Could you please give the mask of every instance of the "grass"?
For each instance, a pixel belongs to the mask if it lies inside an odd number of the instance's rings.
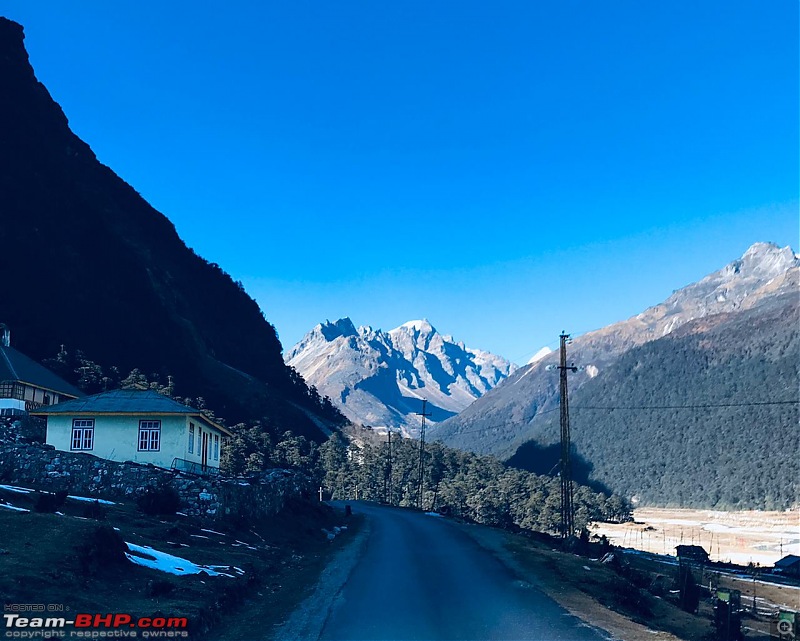
[[[713,638],[710,620],[684,612],[668,600],[649,593],[651,578],[630,568],[599,562],[605,550],[600,544],[588,544],[585,557],[561,550],[561,541],[549,535],[538,533],[512,533],[484,526],[461,524],[462,528],[482,546],[494,554],[520,578],[546,594],[575,616],[627,641],[651,641],[656,630],[663,641],[705,641]]]
[[[97,509],[96,505],[69,499],[54,513],[33,512],[38,495],[0,491],[0,500],[32,511],[22,512],[0,508],[0,594],[5,604],[25,604],[64,605],[64,613],[129,613],[135,617],[160,615],[188,618],[191,638],[240,638],[218,634],[243,616],[245,602],[260,601],[270,605],[265,609],[276,622],[295,606],[345,536],[329,542],[323,530],[346,524],[344,516],[331,508],[312,501],[291,500],[278,516],[243,527],[217,523],[211,525],[180,515],[156,517],[142,514],[134,504],[122,503]],[[199,564],[233,566],[243,569],[245,574],[232,573],[234,577],[199,575],[176,576],[136,565],[121,556],[108,553],[117,534],[124,541],[166,552]],[[91,512],[100,519],[86,518]]]
[[[592,601],[650,629],[663,631],[688,641],[697,641],[712,638],[709,620],[685,612],[667,600],[650,594],[647,589],[651,582],[648,576],[628,570],[617,570],[609,564],[603,564],[593,559],[555,550],[552,545],[515,535],[508,545],[509,550],[527,571],[535,573],[544,590],[558,600],[570,601],[570,593],[581,593],[589,597]]]

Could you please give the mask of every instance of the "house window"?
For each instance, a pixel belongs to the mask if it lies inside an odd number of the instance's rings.
[[[188,453],[192,454],[194,451],[195,432],[195,428],[194,424],[190,422],[189,425],[189,434]]]
[[[160,451],[160,444],[161,420],[141,420],[139,427],[139,451]]]
[[[75,451],[80,450],[92,450],[94,437],[94,419],[73,419],[71,446],[71,450]]]
[[[215,460],[219,460],[220,448],[220,444],[219,435],[214,435],[214,458]]]
[[[25,390],[24,386],[13,382],[0,383],[0,398],[10,398],[20,400],[25,400]]]

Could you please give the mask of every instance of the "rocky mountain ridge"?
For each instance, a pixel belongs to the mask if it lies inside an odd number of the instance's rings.
[[[800,505],[800,433],[797,428],[800,421],[800,298],[795,290],[765,299],[755,306],[696,319],[661,338],[637,346],[625,352],[601,373],[570,394],[571,428],[578,480],[614,489],[637,504],[718,509],[786,510]],[[560,434],[558,411],[540,416],[507,463],[530,471],[547,473],[558,459]]]
[[[516,369],[515,365],[492,353],[470,348],[448,336],[440,334],[427,320],[411,321],[387,332],[367,326],[356,327],[349,318],[319,324],[285,355],[286,362],[300,373],[308,383],[327,396],[354,422],[374,427],[398,430],[413,436],[418,432],[423,398],[427,399],[431,422],[435,423],[455,414],[491,389]]]
[[[569,360],[583,367],[582,371],[570,376],[570,388],[573,392],[605,370],[619,357],[632,348],[669,335],[689,323],[693,323],[693,331],[700,331],[704,324],[716,324],[732,313],[777,304],[787,296],[797,296],[800,273],[800,260],[790,247],[779,248],[776,244],[759,242],[752,245],[741,257],[715,272],[676,291],[662,303],[649,308],[636,316],[575,338],[568,348]],[[490,453],[505,457],[509,456],[536,431],[536,423],[557,406],[557,376],[545,368],[557,361],[559,355],[555,351],[518,370],[506,380],[456,416],[435,427],[431,434],[449,445],[482,453]]]

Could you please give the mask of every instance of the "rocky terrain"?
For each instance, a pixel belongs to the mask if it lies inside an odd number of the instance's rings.
[[[435,423],[453,416],[494,387],[516,369],[515,365],[496,355],[468,347],[449,336],[441,334],[426,320],[411,321],[387,332],[366,326],[357,328],[348,317],[337,321],[319,324],[285,355],[286,362],[297,370],[308,382],[333,401],[349,419],[359,424],[392,429],[415,436],[420,426],[421,399],[426,398],[431,423]]]

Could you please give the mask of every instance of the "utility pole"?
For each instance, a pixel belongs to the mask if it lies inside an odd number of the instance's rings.
[[[573,365],[568,366],[566,348],[570,336],[562,331],[560,338],[560,363],[558,367],[560,374],[560,416],[561,438],[561,464],[560,468],[561,486],[561,536],[565,539],[574,534],[574,514],[571,461],[571,447],[569,417],[567,375],[569,371],[575,372],[579,369]]]
[[[417,414],[422,417],[421,418],[420,444],[419,449],[420,454],[419,459],[418,480],[417,503],[420,510],[423,508],[423,498],[422,493],[423,489],[424,469],[425,432],[426,426],[426,417],[428,417],[432,414],[426,413],[427,399],[422,398],[422,412]]]
[[[392,445],[391,436],[391,429],[387,428],[388,435],[387,452],[387,464],[385,480],[385,501],[390,505],[392,505],[392,454],[391,449]]]

